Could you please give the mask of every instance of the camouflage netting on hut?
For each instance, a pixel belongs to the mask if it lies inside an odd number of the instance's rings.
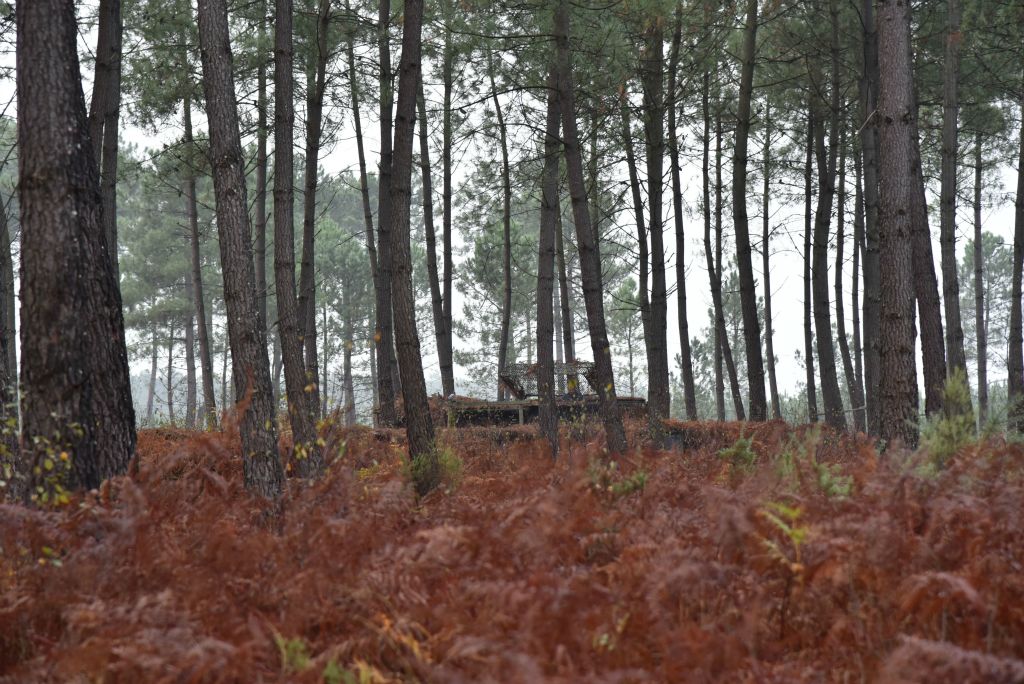
[[[508,364],[499,374],[501,381],[516,399],[522,400],[539,395],[537,384],[538,364]],[[556,385],[561,385],[558,380],[562,378],[569,394],[577,394],[582,393],[578,378],[583,377],[589,387],[590,393],[596,393],[597,384],[593,362],[576,361],[572,362],[554,362],[554,374],[556,381]]]

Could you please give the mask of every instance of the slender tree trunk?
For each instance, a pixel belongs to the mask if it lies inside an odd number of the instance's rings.
[[[646,145],[646,153],[651,269],[651,288],[648,373],[648,400],[649,417],[654,428],[661,426],[659,420],[669,417],[671,398],[667,344],[667,294],[663,215],[663,187],[665,146],[665,100],[663,79],[665,70],[664,41],[661,22],[651,21],[644,37],[645,46],[640,59],[640,76],[643,89],[643,120]]]
[[[839,430],[846,429],[846,418],[843,412],[843,396],[840,392],[838,376],[836,370],[836,349],[833,345],[833,333],[828,296],[828,229],[836,193],[836,164],[838,148],[838,117],[833,115],[833,125],[828,134],[828,148],[825,152],[824,117],[812,115],[814,134],[814,146],[818,169],[818,204],[814,214],[814,256],[812,282],[814,309],[814,330],[818,353],[818,373],[821,380],[821,400],[824,405],[826,424]]]
[[[1024,431],[1024,333],[1022,333],[1022,277],[1024,277],[1024,125],[1020,132],[1017,186],[1016,191],[1012,277],[1011,292],[1011,309],[1009,325],[1009,339],[1007,363],[1008,375],[1008,427],[1018,432]],[[1024,97],[1020,101],[1021,116],[1024,120]]]
[[[511,183],[507,135],[504,117],[495,82],[493,64],[489,55],[488,66],[492,97],[496,115],[502,164],[502,207],[503,247],[502,269],[503,281],[503,294],[501,314],[501,324],[498,354],[498,368],[499,378],[497,384],[498,400],[503,399],[505,394],[504,385],[500,378],[508,360],[508,354],[512,301],[511,246]]]
[[[541,435],[547,438],[553,459],[558,457],[558,416],[556,402],[552,344],[554,331],[553,293],[554,287],[555,235],[559,205],[558,196],[559,174],[559,124],[560,116],[557,85],[557,74],[552,67],[548,82],[547,109],[544,148],[545,156],[542,180],[542,195],[538,249],[537,312],[537,380],[539,403],[539,427]]]
[[[975,316],[977,352],[978,422],[979,430],[984,428],[988,421],[987,341],[987,332],[985,322],[985,303],[984,258],[982,223],[982,177],[983,169],[982,136],[979,131],[975,137],[974,154],[975,158],[974,193],[974,253],[973,257],[975,298]]]
[[[147,398],[146,421],[146,425],[152,425],[154,410],[156,384],[158,375],[158,356],[159,348],[157,336],[158,328],[155,322],[152,327],[151,342],[151,362],[150,379]]]
[[[601,415],[604,423],[608,450],[612,454],[625,452],[627,444],[614,386],[614,376],[604,314],[599,247],[593,232],[583,176],[583,169],[575,111],[575,100],[569,42],[569,17],[567,0],[559,0],[555,7],[554,18],[558,90],[568,179],[580,258],[581,280],[594,360]]]
[[[771,139],[772,135],[770,102],[766,102],[764,114],[765,128],[764,134],[763,165],[762,173],[763,179],[762,208],[762,264],[764,287],[764,302],[766,359],[773,419],[782,419],[781,403],[777,384],[773,338],[772,297],[770,271],[770,176],[772,172],[771,161]]]
[[[915,287],[920,323],[926,414],[930,416],[940,414],[943,404],[943,390],[947,374],[945,354],[945,338],[943,332],[942,309],[931,241],[919,145],[916,92],[911,94],[914,108],[910,118],[912,152],[911,171],[914,176],[913,194],[910,206],[911,224],[911,237],[913,249],[913,282]]]
[[[566,362],[576,362],[575,347],[575,335],[567,266],[565,254],[565,247],[560,205],[556,218],[555,234],[556,244],[556,262],[558,273],[560,304],[560,315],[562,330],[564,354]]]
[[[860,310],[860,271],[861,255],[863,251],[865,224],[864,210],[862,157],[858,152],[855,156],[855,193],[853,253],[851,292],[853,350],[855,385],[855,398],[852,399],[855,428],[858,432],[865,432],[867,428],[865,402],[863,356]]]
[[[640,182],[632,139],[633,135],[628,101],[623,96],[621,108],[622,134],[637,232],[638,258],[638,305],[640,310],[648,371],[656,362],[653,358],[652,344],[654,339],[651,305],[649,297],[649,273],[650,255]],[[652,406],[652,383],[648,382],[648,409]]]
[[[960,294],[957,270],[956,245],[956,209],[957,175],[960,49],[962,37],[960,26],[961,13],[959,0],[947,0],[947,31],[945,53],[943,95],[943,126],[941,159],[940,226],[941,261],[943,284],[943,297],[946,328],[946,350],[950,372],[960,368],[966,380],[966,357],[960,307]]]
[[[702,144],[703,148],[702,161],[702,204],[704,224],[704,237],[703,241],[710,286],[713,296],[714,377],[715,386],[714,391],[717,420],[725,421],[724,383],[722,369],[722,341],[718,326],[720,303],[714,295],[719,278],[719,274],[712,256],[711,236],[712,222],[711,213],[710,172],[710,138],[711,134],[710,91],[710,74],[705,70],[702,80],[702,101],[703,127]],[[721,136],[716,136],[716,147],[719,143]],[[716,150],[720,160],[720,148]]]
[[[228,335],[232,352],[235,396],[236,401],[245,401],[240,429],[243,453],[243,471],[246,487],[260,496],[275,498],[282,492],[283,470],[278,455],[274,424],[275,419],[266,349],[266,333],[258,316],[258,301],[250,237],[242,154],[230,48],[227,11],[225,0],[199,0],[199,30],[203,69],[203,78],[210,135],[210,154],[217,208],[219,241],[224,282],[224,297],[228,321]]]
[[[436,345],[440,359],[446,338],[443,296],[439,279],[436,245],[436,235],[433,206],[433,189],[431,173],[430,151],[425,100],[421,77],[417,96],[419,116],[418,127],[420,150],[420,163],[423,203],[424,228],[426,244],[427,277],[431,295],[431,303]],[[442,372],[442,391],[445,392],[445,380]],[[452,396],[453,392],[442,395],[446,398]]]
[[[254,253],[258,311],[264,331],[270,329],[268,318],[268,284],[266,271],[267,257],[267,220],[268,152],[267,148],[268,130],[268,121],[267,70],[264,55],[261,54],[257,64],[257,123],[256,130],[257,146],[254,220],[255,236]],[[266,0],[260,0],[259,45],[266,46],[266,27],[267,5]],[[216,415],[211,410],[209,415]]]
[[[71,453],[70,468],[57,477],[64,489],[96,488],[103,479],[125,472],[135,449],[135,425],[120,293],[108,246],[100,189],[99,166],[91,145],[78,61],[75,10],[71,0],[40,0],[16,4],[15,15],[17,30],[17,119],[34,124],[18,126],[21,253],[22,444],[26,447],[19,465],[26,469],[31,496],[39,503],[53,503],[61,493],[41,462],[52,455],[56,435],[65,435],[59,446]],[[68,430],[73,422],[81,429]]]
[[[217,422],[217,405],[214,390],[214,382],[209,328],[207,322],[206,306],[202,276],[196,183],[195,172],[190,165],[185,179],[190,253],[192,300],[197,326],[205,419],[206,429],[215,429]],[[187,148],[194,151],[191,111],[191,97],[186,97],[184,103],[184,138]]]
[[[806,393],[808,409],[808,421],[812,423],[817,422],[818,416],[816,379],[814,367],[814,331],[812,327],[812,279],[811,274],[812,252],[812,183],[814,148],[814,117],[809,112],[804,177],[805,182],[804,193],[805,198],[804,209],[805,236],[804,243],[804,345],[806,384]]]
[[[7,483],[6,495],[15,501],[23,497],[23,480],[7,477],[6,468],[11,468],[13,474],[20,469],[18,449],[18,402],[16,348],[16,334],[13,311],[15,306],[13,264],[7,208],[4,198],[0,194],[0,426],[0,475]]]
[[[100,0],[98,15],[98,37],[96,55],[96,69],[89,115],[89,131],[95,162],[99,165],[100,193],[103,210],[103,223],[108,251],[114,270],[115,278],[119,280],[118,273],[116,197],[116,183],[118,159],[118,131],[121,95],[122,47],[123,26],[120,0]]]
[[[295,282],[294,229],[294,176],[293,131],[294,124],[293,43],[292,28],[293,0],[275,0],[275,44],[274,103],[275,107],[274,194],[274,262],[275,290],[288,411],[292,429],[297,473],[300,477],[317,477],[323,469],[323,461],[318,445],[309,396],[312,392],[303,357],[303,332]]]
[[[677,74],[681,44],[682,22],[681,8],[677,5],[671,52],[669,70],[669,93],[668,114],[669,148],[672,180],[673,208],[676,248],[676,276],[681,370],[684,398],[685,414],[688,420],[697,420],[697,409],[688,318],[686,280],[685,239],[679,143],[677,125]]]
[[[343,292],[344,320],[343,373],[344,409],[344,425],[351,428],[356,422],[356,413],[352,367],[352,353],[354,346],[352,311],[350,288],[346,286]]]
[[[742,310],[748,382],[749,406],[749,418],[753,421],[763,421],[767,419],[763,358],[760,336],[760,323],[758,318],[756,288],[752,265],[746,202],[747,198],[747,183],[748,139],[751,117],[751,103],[758,18],[758,0],[748,0],[741,53],[741,73],[736,115],[736,132],[733,161],[732,187],[733,193],[733,213]]]
[[[712,289],[713,305],[715,306],[717,335],[721,349],[721,353],[728,375],[736,420],[746,420],[743,401],[738,374],[726,325],[722,295],[723,257],[723,214],[722,149],[723,135],[720,109],[716,114],[716,162],[715,166],[716,182],[715,194],[716,198],[715,223],[715,284]],[[717,305],[714,300],[717,295]]]
[[[174,321],[169,322],[167,345],[167,356],[166,379],[165,390],[166,388],[166,400],[168,415],[168,420],[170,424],[174,425],[176,421],[175,408],[174,385],[174,379],[173,368],[175,332]]]
[[[878,211],[879,203],[877,103],[879,77],[877,32],[873,12],[874,0],[863,0],[861,13],[863,34],[863,69],[860,85],[861,111],[861,148],[863,156],[865,232],[864,271],[864,329],[863,333],[865,393],[867,428],[868,434],[877,435],[881,433],[880,362],[880,309],[881,303]]]
[[[915,201],[915,187],[920,180],[914,167],[913,120],[916,114],[914,99],[910,41],[910,7],[901,0],[879,0],[878,32],[880,85],[877,118],[880,131],[880,201],[879,212],[881,287],[881,376],[880,380],[881,410],[881,437],[888,441],[899,439],[910,447],[916,446],[918,437],[917,422],[918,397],[915,350],[914,289],[914,250],[911,240],[913,217],[908,209]]]
[[[843,291],[843,274],[845,246],[846,178],[846,137],[844,128],[840,136],[840,156],[838,168],[837,210],[836,255],[834,282],[836,309],[836,333],[851,409],[856,410],[861,401],[858,397],[858,383],[856,378],[846,329],[845,306]]]
[[[185,348],[186,378],[186,397],[185,426],[190,429],[194,429],[196,425],[197,383],[196,373],[195,352],[194,312],[190,309],[187,313],[185,318],[184,343]],[[193,296],[190,277],[186,275],[185,279],[187,296],[191,303]]]
[[[318,366],[316,319],[315,228],[319,161],[322,133],[322,116],[324,96],[326,87],[326,69],[329,58],[328,30],[331,18],[330,0],[320,0],[317,14],[316,53],[311,57],[307,74],[307,90],[302,253],[298,303],[301,338],[303,342],[306,379],[310,409],[314,416],[322,416],[325,412],[320,389],[320,370]]]
[[[381,0],[378,6],[378,37],[380,100],[380,161],[378,175],[378,242],[376,307],[377,329],[373,338],[377,345],[379,413],[378,418],[383,425],[394,425],[398,419],[395,403],[397,388],[394,381],[395,359],[393,330],[392,295],[393,278],[392,269],[391,206],[393,97],[391,81],[392,77],[389,33],[391,6],[390,0]]]
[[[431,421],[416,325],[410,249],[410,214],[412,159],[417,92],[420,76],[421,35],[423,8],[423,0],[405,0],[404,19],[395,126],[393,174],[390,185],[390,212],[394,275],[394,321],[405,413],[405,424],[411,460],[423,459],[427,468],[414,479],[417,492],[422,495],[438,484],[439,470],[434,443],[434,429]]]
[[[444,335],[438,348],[440,370],[445,397],[455,395],[452,330],[453,264],[452,239],[452,141],[453,135],[452,112],[452,96],[454,76],[454,49],[449,25],[451,8],[448,0],[443,1],[445,15],[444,42],[442,60],[443,98],[442,127],[442,255],[443,267],[442,288]]]

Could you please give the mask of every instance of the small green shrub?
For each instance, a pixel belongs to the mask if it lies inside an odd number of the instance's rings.
[[[952,457],[961,449],[976,440],[975,425],[975,417],[972,409],[970,393],[963,369],[956,368],[946,382],[943,389],[943,409],[941,414],[934,419],[926,421],[922,434],[921,445],[933,469],[938,470],[944,469]]]
[[[801,441],[794,436],[787,447],[778,457],[776,465],[780,477],[795,487],[805,483],[807,479],[813,478],[814,485],[828,498],[844,498],[849,496],[852,490],[852,477],[842,474],[839,464],[818,463],[816,454],[821,437],[821,426],[816,426],[807,431]]]
[[[282,673],[287,674],[295,674],[303,671],[309,666],[310,660],[306,643],[299,637],[288,639],[279,634],[275,634],[274,639],[279,651]]]
[[[454,491],[460,486],[463,476],[463,461],[448,448],[435,448],[426,453],[418,455],[406,464],[405,471],[406,476],[412,483],[417,494],[423,496],[439,486],[444,485],[446,492],[450,493]]]
[[[731,447],[724,448],[718,452],[718,457],[730,463],[734,468],[738,468],[744,470],[749,470],[753,468],[757,460],[757,454],[752,447],[752,438],[744,437],[741,432],[740,436],[737,440]]]

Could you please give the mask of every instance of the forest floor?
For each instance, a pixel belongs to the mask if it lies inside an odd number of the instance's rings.
[[[244,493],[237,434],[198,434],[172,428],[141,431],[139,470],[55,512],[0,505],[0,682],[585,682],[817,681],[1024,682],[1024,448],[998,439],[963,448],[941,473],[927,467],[927,454],[878,455],[867,439],[777,423],[760,424],[672,423],[671,450],[639,444],[643,430],[632,425],[633,451],[611,464],[601,460],[602,430],[597,426],[564,427],[561,458],[553,464],[531,428],[441,430],[449,473],[444,487],[418,501],[406,479],[400,432],[324,427],[330,472],[312,485],[290,477],[286,494],[274,510]]]

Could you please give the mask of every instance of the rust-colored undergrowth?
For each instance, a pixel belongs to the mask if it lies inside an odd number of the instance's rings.
[[[1024,448],[998,441],[963,449],[944,472],[927,475],[911,455],[879,457],[866,439],[781,424],[670,423],[665,450],[645,443],[640,425],[631,428],[633,450],[610,464],[602,460],[600,427],[564,427],[561,458],[554,464],[531,428],[441,430],[440,445],[462,459],[462,472],[441,489],[418,501],[404,478],[401,432],[324,428],[330,471],[315,484],[291,478],[283,500],[274,507],[247,496],[242,486],[238,434],[205,434],[163,429],[140,432],[138,474],[114,480],[57,512],[0,506],[0,681],[206,682],[491,681],[513,682],[854,681],[1024,681]]]

